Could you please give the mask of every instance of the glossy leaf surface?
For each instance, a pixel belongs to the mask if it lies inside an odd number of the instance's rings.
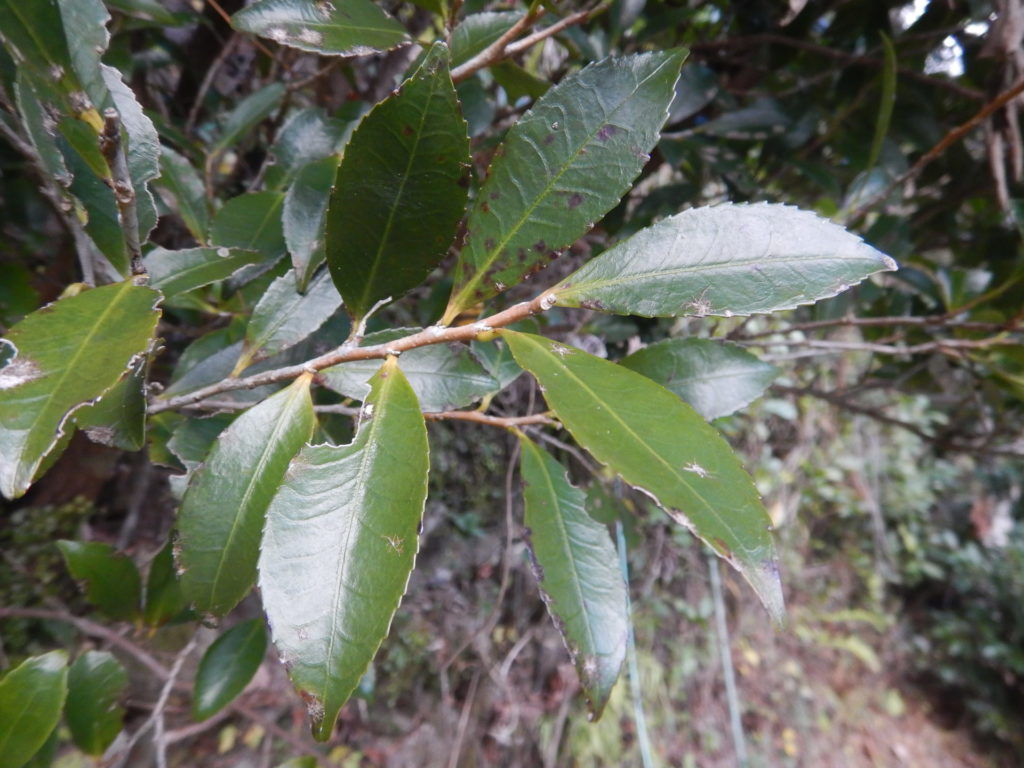
[[[114,619],[129,621],[137,618],[141,605],[141,578],[134,562],[126,556],[117,552],[112,546],[104,543],[63,540],[57,543],[72,578],[84,583],[86,598],[103,613]]]
[[[33,312],[12,328],[0,346],[17,350],[0,371],[0,492],[9,499],[23,495],[45,456],[61,436],[66,421],[76,408],[97,398],[117,383],[134,358],[148,348],[157,320],[158,292],[126,282],[88,290]]]
[[[67,654],[63,651],[55,651],[39,656],[31,657],[7,674],[0,682],[0,755],[3,759],[5,768],[19,768],[29,761],[45,742],[58,723],[67,692]]]
[[[67,723],[75,744],[85,753],[94,756],[102,755],[122,729],[124,709],[117,704],[128,684],[128,674],[121,664],[110,652],[89,650],[80,655],[71,666],[68,675],[68,692],[65,710]]]
[[[467,61],[484,50],[512,27],[523,15],[521,11],[488,12],[469,14],[456,26],[451,35],[451,51],[452,65],[457,66]]]
[[[327,216],[327,262],[348,310],[355,317],[363,317],[380,299],[397,298],[423,281],[443,257],[451,243],[464,210],[467,195],[466,174],[470,154],[467,133],[449,72],[447,47],[439,43],[431,48],[421,66],[399,91],[375,107],[362,121],[347,145],[340,167]]]
[[[644,316],[711,315],[743,315],[788,309],[836,295],[878,271],[896,269],[896,263],[849,232],[811,212],[784,205],[764,204],[742,205],[726,204],[690,210],[663,220],[633,235],[583,266],[553,289],[557,305]]]
[[[780,622],[785,611],[768,516],[752,482],[726,441],[687,404],[649,379],[623,367],[542,337],[505,331],[503,335],[519,364],[537,378],[549,406],[582,447],[622,476],[626,482],[647,492],[674,519],[687,527],[738,570],[754,588],[772,617]]]
[[[315,420],[309,391],[310,377],[305,374],[287,388],[245,412],[220,434],[206,461],[194,473],[183,500],[178,520],[182,589],[199,612],[217,615],[227,614],[248,592],[256,581],[256,567],[265,513],[292,457],[311,436]]]
[[[642,169],[667,117],[667,110],[685,50],[641,54],[594,63],[550,90],[510,131],[498,151],[468,219],[466,243],[457,266],[454,291],[444,322],[449,323],[460,311],[517,283],[538,265],[579,238],[616,203]]]
[[[332,156],[306,164],[297,173],[285,196],[282,215],[283,233],[293,265],[297,290],[304,292],[317,268],[322,264],[326,256],[325,239],[326,214],[338,166],[338,157]]]
[[[320,328],[341,306],[341,299],[327,271],[323,272],[310,283],[305,293],[299,293],[296,288],[296,273],[292,270],[273,281],[255,307],[247,327],[242,358],[246,364],[268,358],[298,343]]]
[[[201,659],[196,675],[192,705],[193,718],[201,722],[217,713],[237,697],[249,683],[263,661],[267,643],[263,619],[254,619],[237,624],[225,632],[212,643]]]
[[[314,0],[261,0],[232,16],[232,25],[240,31],[252,33],[301,50],[327,55],[360,55],[390,49],[408,40],[404,28],[370,0]]]
[[[683,339],[669,339],[653,344],[628,356],[621,361],[622,365],[649,378],[678,395],[709,421],[736,412],[760,396],[778,374],[778,369],[737,346],[706,339],[687,338]]]
[[[525,436],[520,435],[522,480],[524,484],[525,524],[540,586],[547,607],[571,656],[594,718],[599,718],[619,674],[626,652],[629,617],[625,587],[618,565],[616,551],[606,527],[592,519],[583,506],[587,495],[569,482],[565,468]]]
[[[481,365],[466,346],[459,344],[435,344],[412,349],[402,353],[401,366],[420,403],[421,409],[426,412],[437,412],[466,406],[499,389],[498,382]],[[319,371],[325,386],[348,397],[363,400],[369,392],[369,380],[380,367],[378,360],[348,362]],[[371,334],[364,338],[363,345],[381,344],[413,333],[418,329],[396,329]]]
[[[192,290],[229,277],[243,267],[263,260],[264,256],[258,251],[222,247],[201,247],[178,250],[152,249],[143,260],[150,279],[150,286],[160,291],[169,297]]]
[[[418,547],[418,531],[426,498],[428,458],[425,424],[412,388],[392,357],[375,376],[364,412],[367,417],[349,446],[318,445],[305,447],[292,463],[282,485],[269,509],[259,565],[259,584],[277,650],[289,666],[291,678],[308,703],[317,739],[328,739],[338,713],[358,684],[386,634],[406,587]]]

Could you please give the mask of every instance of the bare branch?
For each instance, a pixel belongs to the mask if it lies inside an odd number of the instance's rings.
[[[189,406],[215,395],[230,391],[248,389],[294,379],[304,373],[315,372],[334,365],[356,360],[383,359],[391,354],[398,355],[408,350],[432,344],[470,341],[494,329],[506,326],[547,310],[552,306],[552,294],[545,292],[528,302],[523,302],[471,325],[450,327],[434,326],[395,341],[364,347],[343,346],[304,363],[280,368],[243,378],[231,377],[181,396],[165,399],[155,398],[150,401],[148,412],[153,414]]]

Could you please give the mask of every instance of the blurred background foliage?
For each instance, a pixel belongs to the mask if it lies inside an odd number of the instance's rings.
[[[730,660],[738,679],[739,723],[750,765],[1019,765],[1024,754],[1024,532],[1021,496],[1024,483],[1024,248],[1024,155],[1018,115],[1024,63],[1024,9],[1018,0],[736,0],[613,0],[591,19],[459,85],[480,177],[498,137],[548,84],[585,62],[616,53],[684,45],[691,51],[664,136],[631,195],[547,273],[559,276],[614,241],[669,213],[718,201],[790,203],[833,217],[900,261],[901,271],[815,306],[779,317],[655,320],[556,310],[547,330],[614,359],[661,339],[694,336],[732,340],[779,367],[773,387],[744,412],[715,422],[745,456],[775,521],[790,609],[789,627],[777,632],[739,580],[723,572]],[[658,765],[736,765],[709,567],[701,547],[638,496],[617,486],[567,448],[560,451],[604,522],[621,522],[631,571],[640,702],[623,680],[600,724],[586,724],[570,664],[534,593],[518,521],[518,482],[507,473],[510,439],[469,425],[431,425],[432,489],[420,562],[394,628],[357,701],[348,706],[326,759],[337,765],[640,766],[648,742]],[[169,148],[199,171],[212,210],[234,195],[280,184],[289,145],[281,130],[297,110],[320,109],[340,135],[393,87],[418,54],[414,46],[379,55],[329,60],[236,33],[224,21],[242,0],[109,0],[112,40],[105,61],[121,69]],[[88,611],[52,544],[66,535],[108,541],[145,564],[161,550],[174,517],[167,469],[77,436],[50,475],[0,516],[0,605],[75,613]],[[73,243],[16,146],[0,138],[0,331],[79,278]],[[180,704],[174,754],[180,765],[264,765],[308,749],[301,708],[276,664],[266,664],[244,698],[251,717],[234,714],[194,727]],[[161,332],[172,361],[197,337],[215,330],[231,342],[231,315],[247,309],[245,291],[169,306]],[[421,40],[442,36],[466,14],[515,7],[498,1],[383,3]],[[84,642],[61,621],[10,617],[1,622],[4,667],[31,653]],[[166,170],[155,184],[160,220],[153,241],[170,249],[194,244]],[[380,318],[389,325],[422,325],[437,316],[446,298],[447,279],[439,272],[427,287]],[[247,98],[274,83],[286,83],[245,130],[223,140]],[[127,703],[129,724],[143,720],[156,695],[151,683],[134,683]],[[180,644],[172,627],[129,635],[159,656]],[[517,413],[537,395],[522,379],[494,402],[497,409]],[[65,748],[57,765],[85,765],[84,758]],[[153,424],[153,461],[160,457],[163,423]],[[0,79],[9,82],[12,62],[0,56]],[[338,419],[336,440],[346,440],[347,420]],[[10,101],[0,104],[0,123],[10,121]],[[552,15],[578,10],[559,2]]]

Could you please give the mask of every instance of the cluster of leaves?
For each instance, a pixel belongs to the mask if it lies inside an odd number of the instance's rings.
[[[739,569],[778,619],[783,606],[767,516],[740,462],[708,422],[757,398],[776,371],[741,348],[697,338],[670,338],[613,363],[536,332],[580,309],[635,318],[738,317],[792,308],[837,295],[893,261],[835,225],[806,211],[762,202],[680,210],[721,182],[735,200],[799,199],[818,211],[849,216],[903,172],[901,143],[918,147],[936,132],[884,87],[886,117],[863,126],[848,91],[883,87],[904,59],[883,56],[883,80],[840,72],[817,89],[801,83],[764,82],[764,90],[798,89],[797,99],[738,102],[724,87],[730,50],[699,39],[748,24],[713,4],[700,12],[653,2],[643,20],[623,7],[587,36],[567,26],[559,37],[558,85],[493,53],[546,12],[433,8],[415,35],[417,13],[393,18],[369,1],[263,0],[233,15],[234,29],[277,47],[273,66],[301,55],[344,56],[391,49],[416,37],[422,48],[399,89],[382,100],[363,98],[325,115],[294,86],[268,77],[216,122],[141,110],[146,97],[100,60],[109,45],[108,12],[99,0],[0,1],[5,137],[34,164],[44,193],[73,239],[81,281],[61,280],[61,298],[12,325],[0,352],[0,489],[17,498],[56,461],[74,431],[129,451],[147,446],[153,460],[180,469],[172,484],[179,497],[174,600],[154,619],[148,587],[125,599],[118,619],[158,626],[166,621],[228,614],[257,582],[278,651],[310,705],[317,737],[324,738],[386,635],[414,564],[427,486],[428,454],[425,420],[466,419],[512,430],[520,442],[526,525],[544,599],[565,638],[593,712],[599,714],[622,665],[628,620],[624,587],[607,530],[588,513],[586,496],[538,441],[557,427]],[[999,325],[1017,312],[1007,291],[1019,272],[1017,262],[995,265],[987,279],[937,258],[905,273],[907,289],[898,293],[864,290],[878,315],[930,313]],[[874,218],[868,238],[901,258],[922,247],[918,233],[937,211],[930,205]],[[516,417],[466,409],[507,389],[525,369],[539,383],[549,411]],[[510,304],[533,284],[523,282],[557,254],[606,245],[587,234],[601,220],[616,242],[569,275]],[[974,376],[979,368],[1012,395],[1017,383],[1012,350],[981,345],[956,375]],[[822,41],[850,51],[879,30],[854,14],[826,25]],[[762,62],[778,81],[812,70],[813,49],[764,52]],[[131,562],[105,550],[99,571],[83,572],[72,543],[63,552],[101,609],[99,583]],[[116,20],[138,29],[184,21],[151,4],[125,1]],[[683,171],[686,181],[660,186],[644,199],[629,193],[639,175],[649,184],[660,166]],[[991,211],[975,207],[950,225],[992,240]],[[646,52],[613,57],[628,28],[643,29]],[[809,30],[822,17],[809,9],[791,30]],[[933,11],[907,34],[942,28]],[[831,111],[837,118],[815,147],[816,125]],[[59,677],[65,661],[47,656],[41,671]],[[688,42],[703,62],[680,69]],[[258,651],[252,626],[236,639]],[[907,371],[894,365],[885,378],[906,381]],[[968,328],[954,340],[977,341]]]

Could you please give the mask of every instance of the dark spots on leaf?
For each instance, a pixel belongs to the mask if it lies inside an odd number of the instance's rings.
[[[597,311],[602,311],[605,309],[605,305],[602,301],[595,299],[584,299],[580,301],[580,308]]]
[[[714,549],[722,556],[727,559],[731,559],[733,557],[730,549],[724,540],[716,537],[711,543]]]
[[[545,136],[543,142],[545,146],[547,146],[553,143],[555,139],[555,133],[550,133]]]
[[[547,246],[544,240],[540,240],[532,246],[533,250],[539,253],[543,253],[547,250]]]
[[[598,141],[606,141],[614,136],[622,130],[614,125],[606,124],[597,131],[596,137]]]
[[[527,260],[527,256],[526,252],[521,248],[517,255],[517,260],[521,265]]]
[[[403,127],[402,132],[404,136],[411,136],[414,134],[414,130],[411,126],[407,125]]]
[[[461,175],[457,180],[457,185],[462,188],[468,189],[470,182],[470,177],[468,172]]]
[[[574,209],[580,206],[584,202],[584,198],[581,194],[577,193],[573,193],[568,200],[568,206],[570,209]]]
[[[481,205],[481,210],[485,213],[489,213],[490,211],[490,207],[487,201],[483,201]]]
[[[496,191],[492,191],[489,196],[490,200],[494,201],[500,199],[500,192]]]

